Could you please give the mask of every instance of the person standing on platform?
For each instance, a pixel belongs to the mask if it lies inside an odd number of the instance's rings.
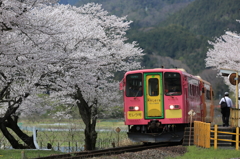
[[[221,110],[223,125],[224,126],[228,127],[229,125],[230,109],[231,108],[233,108],[233,104],[231,98],[229,98],[229,93],[227,92],[226,91],[224,95],[226,95],[221,99],[219,103],[221,106]],[[223,106],[222,106],[225,101],[226,105],[225,107]]]

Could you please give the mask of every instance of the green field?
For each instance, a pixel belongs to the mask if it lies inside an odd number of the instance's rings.
[[[25,132],[29,134],[33,133],[28,129],[34,126],[37,130],[38,128],[37,136],[37,140],[40,147],[41,148],[42,148],[46,147],[47,143],[49,143],[54,147],[72,147],[72,149],[79,150],[83,149],[84,145],[84,135],[83,131],[85,127],[84,123],[80,120],[70,120],[72,121],[67,120],[59,122],[54,122],[50,120],[42,120],[41,123],[34,123],[30,121],[22,121],[21,124],[20,124],[23,130],[26,129]],[[99,120],[97,123],[96,127],[96,131],[98,132],[97,144],[97,148],[102,148],[111,147],[114,141],[116,145],[118,141],[120,141],[122,145],[127,138],[126,129],[127,131],[127,126],[125,126],[123,121],[111,120]],[[116,130],[118,127],[121,129],[120,133],[117,133]]]
[[[0,150],[0,159],[24,159],[29,158],[27,159],[34,158],[48,156],[56,154],[62,154],[62,152],[55,151],[49,150]]]
[[[31,158],[41,156],[46,156],[63,152],[69,152],[80,151],[84,150],[84,128],[85,126],[81,119],[75,120],[63,120],[59,121],[53,120],[45,120],[41,119],[41,120],[32,121],[26,120],[21,120],[18,124],[24,132],[31,136],[34,133],[31,131],[32,127],[36,127],[37,131],[37,142],[40,149],[46,149],[48,143],[52,144],[53,150],[43,150],[45,151],[38,150],[13,150],[9,149],[10,145],[0,131],[0,147],[5,150],[0,150],[0,159],[20,158],[23,151],[24,151],[27,156]],[[98,120],[96,127],[98,134],[97,142],[96,147],[99,149],[108,148],[112,147],[112,142],[117,146],[123,146],[133,144],[127,137],[126,130],[128,126],[125,126],[123,121],[119,120]],[[122,130],[118,133],[115,131],[118,127]],[[19,139],[17,140],[22,144],[25,144]]]

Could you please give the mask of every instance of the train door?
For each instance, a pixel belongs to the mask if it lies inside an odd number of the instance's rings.
[[[144,84],[144,89],[146,90],[144,93],[144,102],[145,114],[145,119],[155,119],[164,118],[163,104],[163,100],[162,77],[162,73],[145,73],[144,76],[144,81],[146,81]]]

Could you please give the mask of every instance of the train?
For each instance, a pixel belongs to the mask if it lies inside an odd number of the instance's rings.
[[[160,68],[156,68],[152,69],[145,69],[129,71],[124,74],[124,76],[119,85],[121,91],[123,91],[124,111],[124,122],[128,127],[127,134],[129,139],[139,142],[147,143],[170,142],[183,142],[184,132],[186,127],[193,126],[193,121],[201,121],[209,123],[213,121],[214,114],[213,93],[212,85],[208,82],[204,80],[199,76],[195,76],[188,73],[183,69],[173,68],[174,69]]]

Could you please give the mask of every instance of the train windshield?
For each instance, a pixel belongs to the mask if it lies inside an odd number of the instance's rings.
[[[164,83],[165,95],[180,95],[182,94],[181,83],[181,77],[179,73],[173,72],[165,72],[164,75]]]
[[[136,74],[131,74],[127,75],[126,80],[126,95],[127,97],[131,97],[142,96],[143,95],[142,88],[142,74],[140,73]]]

